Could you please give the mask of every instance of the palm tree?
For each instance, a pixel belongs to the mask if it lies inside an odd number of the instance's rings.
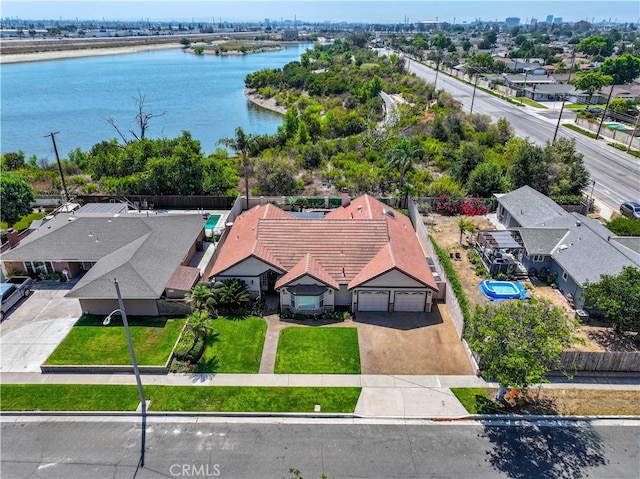
[[[458,220],[457,224],[460,231],[460,244],[462,244],[462,240],[464,232],[466,231],[473,232],[476,228],[476,226],[474,222],[465,216],[461,216]]]
[[[185,301],[191,305],[192,310],[201,311],[207,309],[208,305],[208,300],[214,298],[214,294],[208,284],[204,283],[198,283],[191,291],[185,295]]]
[[[221,138],[218,143],[234,150],[235,152],[241,154],[244,172],[245,194],[246,201],[245,202],[245,209],[249,209],[249,197],[248,174],[248,162],[247,158],[249,149],[254,140],[254,136],[246,134],[241,126],[235,129],[235,138]]]
[[[194,333],[195,337],[194,344],[201,338],[206,341],[207,334],[212,328],[209,317],[208,312],[204,311],[193,311],[187,318],[187,327]]]
[[[399,172],[398,190],[402,193],[404,199],[409,194],[404,187],[405,175],[414,170],[414,161],[423,157],[425,152],[423,146],[412,144],[408,138],[401,138],[393,149],[388,152],[386,160],[386,165],[388,169]]]

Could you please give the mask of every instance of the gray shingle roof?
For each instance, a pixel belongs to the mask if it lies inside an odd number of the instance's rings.
[[[568,213],[561,207],[549,198],[528,186],[524,186],[509,193],[497,197],[497,201],[501,204],[522,227],[531,227],[550,226],[546,224],[555,219],[564,218]]]
[[[118,279],[124,299],[147,299],[160,297],[167,283],[176,269],[185,259],[190,249],[203,229],[204,221],[200,215],[125,216],[112,218],[102,217],[77,217],[69,222],[69,215],[58,215],[55,219],[48,222],[39,230],[29,235],[22,244],[4,254],[2,259],[6,261],[28,261],[35,260],[48,261],[97,262],[66,296],[78,298],[114,298],[113,279]]]
[[[570,231],[566,229],[542,228],[519,228],[518,230],[526,248],[527,252],[531,255],[550,255],[552,251],[567,234]]]
[[[622,239],[614,237],[613,233],[598,221],[576,213],[568,213],[549,198],[528,186],[524,186],[507,194],[498,196],[498,201],[523,227],[518,229],[529,254],[550,254],[553,258],[578,284],[583,285],[586,281],[597,282],[602,274],[616,275],[626,266],[640,267],[640,238],[629,237]]]

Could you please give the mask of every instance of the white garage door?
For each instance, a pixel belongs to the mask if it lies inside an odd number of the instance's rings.
[[[421,312],[425,310],[426,292],[396,292],[395,299],[394,311],[403,312]]]
[[[366,312],[367,311],[388,311],[389,295],[389,291],[360,291],[358,294],[358,311]]]

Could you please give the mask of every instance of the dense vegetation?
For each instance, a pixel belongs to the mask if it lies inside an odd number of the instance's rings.
[[[465,114],[452,96],[406,72],[403,60],[394,55],[384,56],[366,47],[367,35],[355,34],[330,45],[318,45],[281,69],[262,70],[246,76],[246,86],[288,108],[282,124],[275,135],[247,135],[244,150],[236,150],[247,158],[229,158],[229,152],[221,148],[206,157],[188,131],[173,139],[125,139],[99,142],[87,152],[76,150],[62,163],[65,174],[74,176],[70,185],[84,194],[99,191],[114,194],[200,194],[223,195],[238,193],[241,173],[250,178],[251,193],[255,195],[325,195],[346,187],[354,194],[366,192],[378,195],[407,196],[486,197],[527,184],[548,195],[569,197],[579,195],[589,181],[589,175],[573,142],[564,139],[540,147],[525,139],[514,138],[509,124],[504,118],[493,124],[487,116]],[[9,155],[3,156],[3,168],[16,171],[25,179],[49,179],[48,191],[60,190],[52,167]],[[383,127],[383,106],[380,94],[384,91],[397,99],[397,122]],[[444,51],[451,48],[445,37],[432,39],[432,47]],[[482,65],[483,57],[478,55],[475,62]]]

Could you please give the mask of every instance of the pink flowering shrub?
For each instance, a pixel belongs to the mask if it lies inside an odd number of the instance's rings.
[[[450,198],[444,195],[440,195],[436,201],[433,210],[437,213],[446,216],[464,215],[469,216],[481,216],[486,214],[488,210],[481,199],[468,197],[462,199]]]

